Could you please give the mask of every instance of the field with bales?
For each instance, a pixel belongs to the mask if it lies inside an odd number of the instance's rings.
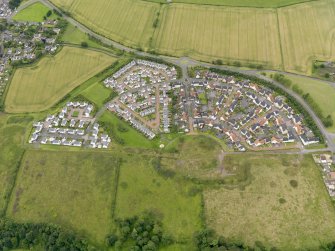
[[[36,112],[45,110],[49,108],[62,98],[73,89],[105,68],[114,62],[115,58],[99,52],[70,47],[64,47],[61,51],[54,56],[43,57],[36,65],[29,66],[17,69],[14,75],[5,101],[6,111],[11,113],[32,112]]]

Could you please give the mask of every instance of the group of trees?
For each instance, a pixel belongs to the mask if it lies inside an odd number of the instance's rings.
[[[116,220],[117,225],[118,227],[117,234],[112,234],[106,237],[106,242],[108,246],[115,246],[116,249],[120,249],[125,246],[127,247],[127,250],[131,250],[138,251],[142,250],[151,251],[157,250],[161,247],[172,243],[172,239],[168,236],[164,235],[161,225],[159,221],[155,220],[155,217],[149,214],[141,218],[136,216],[131,218],[121,219]]]
[[[195,243],[198,250],[201,251],[213,250],[236,251],[272,251],[278,250],[277,249],[273,247],[274,248],[269,249],[264,246],[260,241],[256,241],[254,247],[251,247],[247,245],[240,241],[226,238],[222,236],[217,236],[215,232],[209,229],[205,229],[203,230],[195,233],[194,238]]]
[[[20,4],[21,4],[22,0],[10,0],[9,3],[9,8],[12,10],[16,9]]]
[[[332,115],[325,116],[319,106],[310,95],[309,93],[304,93],[302,89],[296,84],[292,85],[292,81],[284,76],[283,74],[276,73],[271,77],[275,80],[283,85],[287,88],[292,88],[293,91],[299,95],[306,101],[323,123],[325,127],[329,127],[333,126],[333,120],[331,116]]]
[[[52,225],[44,224],[23,224],[15,223],[6,219],[1,218],[0,221],[0,250],[9,250],[18,248],[22,248],[29,249],[33,247],[38,245],[43,246],[45,250],[63,250],[84,251],[88,250],[89,246],[86,240],[76,237],[73,233],[64,231],[58,227]]]

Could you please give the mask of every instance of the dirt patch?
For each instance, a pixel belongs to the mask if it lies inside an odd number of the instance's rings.
[[[14,216],[16,213],[17,211],[18,213],[19,207],[20,197],[24,190],[22,189],[24,188],[18,188],[15,194],[15,199],[12,212],[13,212]]]

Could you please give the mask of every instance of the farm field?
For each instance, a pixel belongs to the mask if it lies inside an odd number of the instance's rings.
[[[228,6],[247,7],[262,7],[260,8],[278,7],[285,6],[299,3],[311,1],[312,0],[271,0],[267,1],[259,0],[175,0],[172,2],[177,3],[199,4],[208,5]],[[145,0],[145,1],[162,3],[166,3],[166,0]]]
[[[229,8],[222,7],[204,6],[181,4],[174,4],[170,5],[164,5],[162,13],[160,28],[156,31],[153,43],[158,52],[178,56],[190,56],[197,59],[211,61],[211,59],[222,59],[232,62],[236,61],[258,63],[275,68],[279,68],[282,62],[280,49],[276,11],[272,9]]]
[[[282,250],[318,250],[320,245],[334,240],[335,235],[332,229],[335,222],[335,215],[334,208],[323,183],[320,171],[314,163],[311,156],[282,155],[278,156],[270,155],[265,156],[259,155],[227,155],[225,161],[226,169],[236,169],[246,165],[250,170],[251,184],[234,189],[207,189],[204,193],[206,217],[209,226],[216,230],[219,234],[240,240],[252,245],[256,241],[261,241],[266,247],[274,246]]]
[[[51,0],[54,4],[63,9],[72,13],[74,18],[88,26],[92,30],[116,41],[131,46],[147,48],[148,46],[149,40],[154,30],[153,24],[157,13],[158,13],[160,5],[156,3],[137,1],[139,0],[125,0],[121,1],[117,0],[102,0],[98,1],[84,0],[79,1],[75,0]]]
[[[315,1],[308,3],[278,9],[278,16],[284,60],[285,68],[286,71],[311,74],[313,59],[324,60],[334,59],[335,56],[334,51],[333,37],[335,29],[335,2],[330,0],[325,0],[321,1]]]
[[[70,47],[64,47],[57,55],[42,58],[36,65],[17,69],[12,80],[5,102],[5,108],[7,112],[15,113],[30,112],[36,112],[48,109],[73,89],[111,64],[117,59],[99,52]]]
[[[296,76],[285,74],[286,78],[291,79],[292,83],[298,85],[302,89],[304,93],[309,93],[313,99],[319,106],[323,112],[324,116],[331,115],[334,120],[335,118],[335,88],[328,84],[322,81],[316,79],[312,79]],[[327,129],[331,132],[335,132],[335,124],[333,126]]]
[[[178,241],[188,241],[192,240],[193,233],[201,228],[201,223],[200,215],[201,211],[201,197],[199,193],[191,194],[190,192],[194,186],[184,180],[174,179],[160,175],[153,168],[150,163],[150,158],[137,155],[130,158],[124,158],[120,169],[119,184],[116,203],[115,218],[123,218],[136,215],[140,215],[144,212],[152,212],[162,221],[164,230],[170,235]]]
[[[21,145],[23,141],[26,130],[27,124],[32,118],[27,116],[26,120],[22,121],[18,120],[18,117],[5,115],[0,114],[0,150],[1,148],[0,155],[0,215],[3,215],[8,199],[8,195],[15,181],[16,174],[21,157],[24,151],[23,147]]]
[[[31,5],[17,13],[13,18],[14,20],[19,21],[41,22],[45,21],[44,20],[43,17],[46,16],[47,13],[50,9],[46,6],[43,4],[39,2],[38,2]],[[51,19],[56,19],[57,17],[54,13],[49,17],[47,18]]]
[[[110,154],[94,152],[48,151],[44,151],[28,150],[25,155],[17,178],[16,185],[11,198],[7,212],[7,217],[11,218],[19,222],[45,222],[58,224],[66,228],[73,229],[78,233],[87,237],[98,244],[102,244],[106,236],[109,232],[113,223],[111,216],[112,214],[111,210],[114,196],[115,173],[117,166],[117,159]]]

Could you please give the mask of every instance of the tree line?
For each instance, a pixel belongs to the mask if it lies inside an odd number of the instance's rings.
[[[330,114],[326,116],[325,116],[320,107],[310,95],[309,93],[304,93],[304,92],[297,84],[293,84],[291,80],[285,77],[283,74],[276,73],[271,77],[275,80],[283,85],[287,88],[291,88],[294,92],[301,96],[306,102],[312,108],[315,113],[320,119],[324,125],[326,127],[330,127],[334,124],[332,116]]]

